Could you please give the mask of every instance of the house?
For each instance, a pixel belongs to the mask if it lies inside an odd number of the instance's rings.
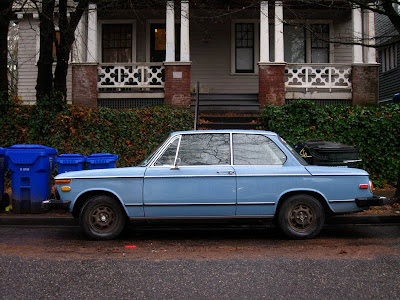
[[[267,104],[281,105],[296,99],[311,99],[321,103],[376,104],[378,94],[378,67],[375,49],[351,43],[366,39],[370,43],[374,43],[375,27],[374,13],[350,6],[347,1],[332,1],[333,7],[315,7],[304,2],[286,1],[229,1],[197,1],[178,0],[151,7],[121,7],[103,9],[94,2],[90,4],[76,31],[76,39],[71,56],[70,71],[68,75],[68,98],[73,104],[90,107],[105,106],[117,108],[159,104],[163,102],[180,107],[188,107],[197,82],[200,82],[200,94],[238,98],[242,95],[252,96],[260,106]],[[18,13],[20,38],[19,47],[19,95],[24,103],[35,103],[36,62],[38,58],[38,14],[26,12]]]
[[[377,42],[380,46],[378,52],[378,61],[380,65],[379,70],[379,103],[388,103],[392,101],[393,95],[400,92],[400,67],[399,63],[400,59],[400,35],[392,24],[387,16],[383,15],[377,15],[376,20],[376,30]],[[400,15],[400,6],[397,4],[397,9]]]

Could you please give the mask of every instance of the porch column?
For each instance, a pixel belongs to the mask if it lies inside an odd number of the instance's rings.
[[[282,1],[275,1],[275,62],[270,62],[269,57],[269,46],[268,1],[261,1],[260,6],[260,51],[259,74],[259,100],[260,108],[267,104],[282,105],[285,103],[285,77],[284,79],[285,70],[283,42],[283,12]]]
[[[283,10],[282,1],[275,1],[275,62],[284,62],[284,49],[283,30]]]
[[[166,62],[171,62],[175,61],[175,26],[174,5],[174,1],[167,1],[166,8]]]
[[[182,62],[186,62],[190,61],[190,51],[189,30],[189,1],[187,0],[182,0],[181,5],[181,35],[180,56],[181,54],[180,61]]]
[[[190,52],[189,21],[189,0],[182,0],[180,8],[181,10],[181,32],[180,57],[179,61],[175,61],[175,28],[174,5],[174,1],[167,1],[166,14],[166,61],[164,62],[165,72],[165,102],[175,107],[188,108],[190,107],[190,75],[191,71]]]
[[[98,61],[98,44],[97,35],[98,37],[97,28],[97,4],[89,4],[88,17],[88,31],[87,52],[87,62],[97,63]]]
[[[268,10],[268,1],[261,1],[260,6],[260,62],[269,62],[269,31]]]
[[[375,52],[374,48],[366,49],[366,58],[365,56],[366,63],[364,63],[363,50],[363,45],[353,45],[352,86],[352,105],[376,105],[378,102],[378,87],[379,65],[376,63]],[[353,27],[353,38],[355,43],[359,43],[363,41],[363,34],[362,29],[363,27],[362,10],[356,7],[352,9]],[[365,15],[364,21],[369,23],[367,32],[368,42],[374,42],[370,38],[375,36],[375,26],[373,14],[371,11],[371,15]]]
[[[353,39],[354,43],[358,43],[362,42],[362,15],[361,8],[355,7],[352,10],[353,33]],[[353,47],[353,63],[363,63],[363,50],[361,45],[354,44]]]
[[[367,11],[368,27],[368,44],[371,45],[375,45],[375,37],[376,33],[375,26],[375,12],[369,10]],[[376,49],[372,47],[368,47],[367,63],[377,63],[376,56]]]
[[[84,62],[86,57],[85,54],[84,47],[85,41],[84,43],[85,29],[85,24],[84,20],[85,18],[85,14],[83,14],[81,18],[75,31],[75,35],[74,48],[73,47],[74,52],[72,56],[73,60],[74,63],[79,62]]]
[[[97,99],[98,95],[97,84],[98,74],[97,69],[98,61],[97,16],[97,4],[89,4],[88,9],[87,36],[86,47],[87,47],[86,56],[86,63],[82,45],[77,48],[82,50],[81,57],[78,57],[81,61],[72,64],[72,104],[79,106],[90,107],[97,107]],[[77,30],[81,30],[85,23],[81,20]],[[84,30],[79,33],[82,37]]]

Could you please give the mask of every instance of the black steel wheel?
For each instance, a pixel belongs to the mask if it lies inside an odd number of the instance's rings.
[[[278,213],[278,224],[282,231],[288,236],[295,239],[307,239],[316,236],[321,230],[325,220],[324,210],[320,202],[312,196],[303,194],[302,194],[292,196],[285,200]]]
[[[92,239],[99,240],[108,240],[117,237],[125,227],[127,217],[120,204],[114,199],[105,195],[98,195],[89,199],[82,209],[79,218],[81,227],[86,236]]]

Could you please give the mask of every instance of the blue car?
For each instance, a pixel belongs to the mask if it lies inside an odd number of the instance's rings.
[[[60,199],[56,200],[48,200],[43,203],[43,207],[62,206],[67,207],[74,217],[78,218],[83,232],[91,239],[112,239],[118,236],[129,220],[149,220],[183,219],[187,220],[200,219],[273,219],[283,232],[290,237],[296,239],[312,238],[320,232],[327,215],[357,212],[373,205],[383,205],[387,198],[373,196],[372,191],[373,187],[366,171],[360,169],[314,166],[309,165],[280,137],[276,133],[265,131],[227,130],[189,131],[172,133],[160,147],[138,166],[134,167],[81,171],[60,174],[54,179]]]

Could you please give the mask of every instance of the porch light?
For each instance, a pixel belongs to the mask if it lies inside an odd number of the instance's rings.
[[[157,27],[155,30],[155,33],[159,32],[158,31]]]

